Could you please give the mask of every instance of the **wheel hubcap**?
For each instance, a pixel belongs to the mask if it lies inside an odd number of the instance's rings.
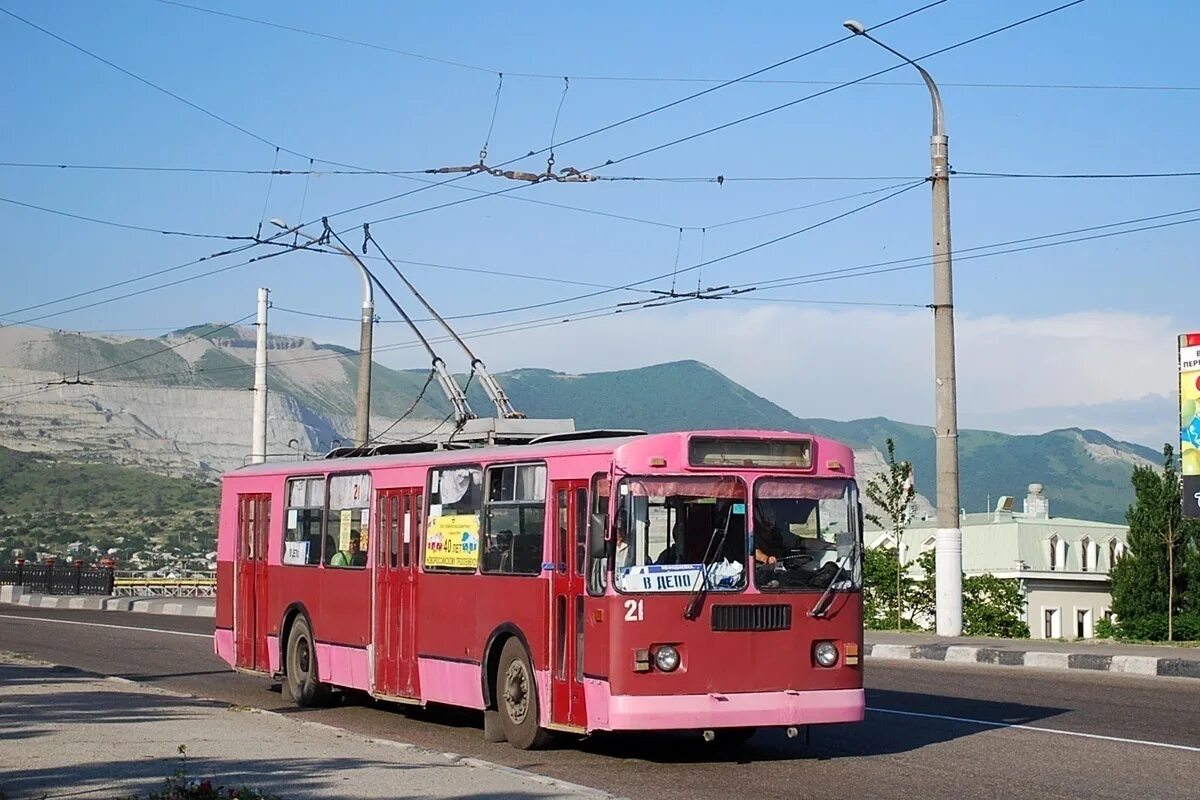
[[[304,638],[298,640],[296,664],[300,676],[307,676],[310,669],[310,656],[308,640]]]
[[[505,675],[504,697],[507,714],[512,721],[518,725],[522,723],[529,711],[529,687],[530,683],[528,673],[523,663],[515,660],[508,668]]]

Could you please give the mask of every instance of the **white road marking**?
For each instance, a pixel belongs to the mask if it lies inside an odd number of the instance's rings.
[[[1140,745],[1200,753],[1200,747],[1179,744],[1136,739],[1050,728],[1025,724],[1009,723],[944,715],[868,707],[867,711],[878,713],[942,720],[998,728],[1008,728],[1107,741],[1119,743]]]
[[[24,621],[30,621],[115,629],[130,631],[142,631],[170,635],[205,638],[212,639],[213,635],[209,634],[175,631],[160,629],[86,622],[45,618],[30,616],[0,614],[0,619],[8,619]]]
[[[988,727],[1024,730],[1127,744],[1149,746],[1182,751],[1200,753],[1200,746],[1196,746],[1112,736],[1023,724],[1001,722],[971,718],[881,708],[867,707],[870,712],[914,717],[978,725]],[[162,634],[212,639],[212,634],[207,634],[67,620],[52,619],[28,616],[0,614],[0,619],[40,622],[148,632]]]

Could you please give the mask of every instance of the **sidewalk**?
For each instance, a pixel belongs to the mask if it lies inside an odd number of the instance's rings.
[[[289,800],[304,798],[527,798],[609,798],[602,792],[463,756],[430,752],[406,744],[368,739],[333,727],[176,694],[0,653],[0,739],[4,756],[0,765],[0,797],[13,800],[60,796],[125,797],[163,789],[164,781],[182,767],[190,781],[211,780],[213,785],[246,786]],[[177,750],[186,744],[186,762]]]
[[[1156,676],[1200,679],[1200,648],[1140,645],[1091,640],[1068,641],[974,637],[943,638],[930,633],[868,630],[865,635],[864,655],[870,660],[929,660],[962,663],[1054,669],[1076,669]]]
[[[122,611],[196,617],[215,618],[215,598],[147,597],[128,597],[48,595],[24,592],[23,587],[7,585],[0,588],[0,602],[38,608]]]

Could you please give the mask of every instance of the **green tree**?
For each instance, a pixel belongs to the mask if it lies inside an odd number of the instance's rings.
[[[914,620],[924,620],[932,622],[936,619],[936,552],[932,550],[926,550],[920,554],[916,560],[917,567],[923,576],[918,580],[914,580],[906,596],[905,601],[909,608]]]
[[[1026,602],[1018,580],[1012,579],[1000,579],[988,573],[962,577],[963,607],[963,634],[971,636],[991,636],[1009,638],[1029,638],[1029,629],[1024,620]],[[936,552],[928,549],[918,557],[917,563],[924,576],[918,581],[913,581],[905,601],[915,619],[936,620]]]
[[[1198,573],[1196,548],[1200,541],[1200,527],[1195,520],[1183,519],[1181,511],[1180,482],[1173,447],[1167,443],[1163,450],[1163,467],[1161,471],[1149,466],[1136,466],[1131,477],[1136,499],[1125,515],[1129,526],[1127,551],[1110,570],[1114,611],[1119,632],[1127,638],[1173,640],[1175,636],[1175,620],[1180,611],[1200,610],[1200,602],[1192,596],[1200,587],[1190,583],[1189,579]]]
[[[1029,638],[1029,629],[1024,620],[1025,600],[1018,581],[1013,579],[1001,579],[989,574],[963,576],[963,630],[965,635],[980,636],[995,636],[1009,638]]]
[[[863,588],[864,596],[864,624],[870,629],[882,629],[892,627],[896,618],[897,598],[897,586],[902,587],[901,592],[907,592],[911,587],[912,580],[905,575],[900,575],[900,564],[894,548],[870,548],[865,551]]]
[[[866,514],[866,518],[882,529],[889,531],[896,544],[895,553],[896,566],[894,572],[895,590],[892,594],[896,629],[903,627],[904,587],[904,570],[901,563],[903,533],[911,518],[915,491],[912,476],[912,464],[906,461],[897,462],[895,458],[895,444],[889,437],[886,441],[887,458],[885,470],[869,480],[864,493],[879,511]]]

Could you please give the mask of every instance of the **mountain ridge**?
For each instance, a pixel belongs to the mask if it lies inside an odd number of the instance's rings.
[[[151,339],[0,328],[0,400],[11,394],[2,384],[20,384],[36,377],[51,381],[78,370],[95,384],[37,392],[0,404],[0,446],[134,464],[162,472],[210,478],[243,462],[248,448],[255,329],[204,322]],[[578,428],[636,428],[650,431],[746,428],[806,432],[841,440],[854,447],[863,480],[882,469],[886,439],[895,440],[898,457],[912,462],[923,512],[934,493],[934,442],[930,427],[879,416],[846,421],[801,417],[696,359],[684,359],[656,365],[591,373],[569,373],[537,367],[516,368],[497,375],[514,405],[531,417],[574,418]],[[1132,496],[1128,475],[1134,465],[1157,463],[1161,457],[1148,447],[1115,439],[1101,431],[1067,427],[1040,434],[1015,435],[971,429],[960,430],[961,492],[964,508],[977,511],[999,494],[1022,495],[1029,483],[1044,483],[1056,514],[1119,522]],[[299,336],[273,334],[269,337],[270,387],[268,434],[272,454],[323,452],[346,438],[352,429],[358,359],[354,351]],[[379,434],[412,406],[413,414],[388,432],[400,440],[430,434],[452,407],[430,384],[427,370],[397,370],[375,363],[372,368],[372,431]],[[467,392],[475,413],[490,417],[494,408],[477,381],[471,381]]]

